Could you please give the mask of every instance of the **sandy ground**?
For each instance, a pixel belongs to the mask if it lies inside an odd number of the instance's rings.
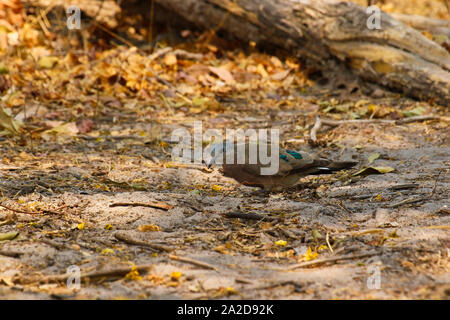
[[[401,125],[384,124],[348,125],[322,130],[319,136],[323,146],[312,149],[303,138],[294,138],[298,117],[305,117],[310,125],[314,119],[312,115],[298,115],[308,107],[297,107],[279,114],[277,119],[259,110],[251,120],[246,112],[236,111],[233,117],[218,116],[205,122],[205,126],[225,127],[231,125],[264,126],[269,120],[281,131],[287,146],[341,159],[357,159],[361,164],[349,172],[303,179],[297,187],[265,196],[222,176],[217,168],[208,170],[202,166],[182,166],[168,163],[171,145],[157,144],[135,137],[92,139],[80,137],[20,147],[6,140],[0,141],[3,160],[0,164],[0,189],[3,193],[2,204],[15,210],[0,207],[0,233],[20,231],[14,240],[0,241],[0,299],[120,299],[203,299],[207,298],[246,299],[415,299],[448,299],[450,295],[449,252],[449,164],[450,157],[449,132],[447,122],[431,121]],[[121,129],[129,127],[150,130],[156,126],[164,140],[178,124],[144,119],[133,113],[119,125],[107,120],[97,122],[100,127]],[[82,280],[79,289],[68,288],[65,275],[69,267],[78,266],[82,273],[109,271],[132,266],[148,265],[149,269],[138,273],[100,274]],[[375,152],[381,155],[370,165],[393,167],[395,172],[357,177],[351,175],[369,162],[368,157]],[[110,206],[121,202],[136,203],[160,202],[164,208],[137,206]],[[231,218],[230,213],[258,214],[256,220]],[[312,265],[292,267],[308,260],[307,248],[319,254],[308,258]],[[159,231],[139,231],[141,225],[157,225]],[[323,259],[348,257],[319,263]],[[174,256],[190,261],[175,260]]]

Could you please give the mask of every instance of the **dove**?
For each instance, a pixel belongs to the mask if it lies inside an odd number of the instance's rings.
[[[310,175],[328,174],[337,171],[350,168],[358,163],[354,161],[333,161],[326,159],[316,157],[309,153],[301,151],[295,151],[279,148],[278,163],[278,167],[273,174],[263,174],[263,168],[267,168],[271,164],[263,164],[255,154],[251,157],[252,153],[260,154],[259,148],[266,148],[266,152],[270,155],[271,145],[266,143],[251,142],[241,143],[222,142],[212,145],[210,150],[211,158],[204,161],[208,168],[215,164],[222,164],[222,172],[224,176],[231,178],[246,186],[259,187],[267,191],[271,191],[280,190],[294,185],[298,182],[300,178]],[[231,156],[227,157],[227,152],[231,152]],[[237,162],[239,154],[242,158]],[[253,160],[257,157],[257,161]]]

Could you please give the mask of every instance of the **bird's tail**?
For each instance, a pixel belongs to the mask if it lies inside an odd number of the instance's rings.
[[[312,173],[310,174],[328,174],[333,172],[351,168],[355,166],[355,165],[359,163],[355,161],[336,161],[322,160],[318,160],[317,162],[316,170]]]

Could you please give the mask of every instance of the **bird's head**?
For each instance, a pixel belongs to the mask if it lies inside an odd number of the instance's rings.
[[[222,161],[218,161],[219,159],[223,161],[223,157],[226,152],[228,148],[230,148],[234,147],[234,144],[229,142],[219,142],[221,143],[216,143],[212,145],[210,145],[207,159],[204,160],[205,163],[208,169],[214,164],[218,163],[218,162],[222,163]]]

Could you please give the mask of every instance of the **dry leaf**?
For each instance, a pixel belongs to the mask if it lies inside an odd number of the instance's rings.
[[[281,81],[285,79],[289,74],[291,71],[291,69],[287,69],[289,70],[282,71],[274,74],[269,77],[273,80],[280,81]]]
[[[13,134],[17,133],[21,125],[21,123],[20,122],[15,120],[8,111],[1,106],[0,107],[0,128],[4,128],[8,133],[12,133]]]
[[[144,232],[148,232],[161,231],[161,228],[158,226],[153,224],[150,224],[146,225],[140,225],[138,228],[139,231]]]
[[[371,154],[368,158],[369,165],[371,163],[380,157],[380,154],[378,153],[375,153]]]
[[[367,176],[373,174],[383,174],[391,172],[395,170],[394,168],[390,167],[366,167],[352,175],[355,176]]]
[[[165,54],[164,61],[165,65],[169,66],[177,64],[177,59],[176,55],[172,54],[167,54],[166,56]]]
[[[230,84],[234,84],[235,82],[235,81],[232,75],[228,70],[223,67],[209,67],[209,70],[216,75],[222,80],[226,82],[224,83]]]
[[[38,64],[41,68],[49,69],[53,68],[60,59],[58,57],[50,56],[44,56],[39,59]]]
[[[9,232],[5,233],[0,233],[0,241],[11,240],[12,240],[18,236],[19,234],[19,232]]]

